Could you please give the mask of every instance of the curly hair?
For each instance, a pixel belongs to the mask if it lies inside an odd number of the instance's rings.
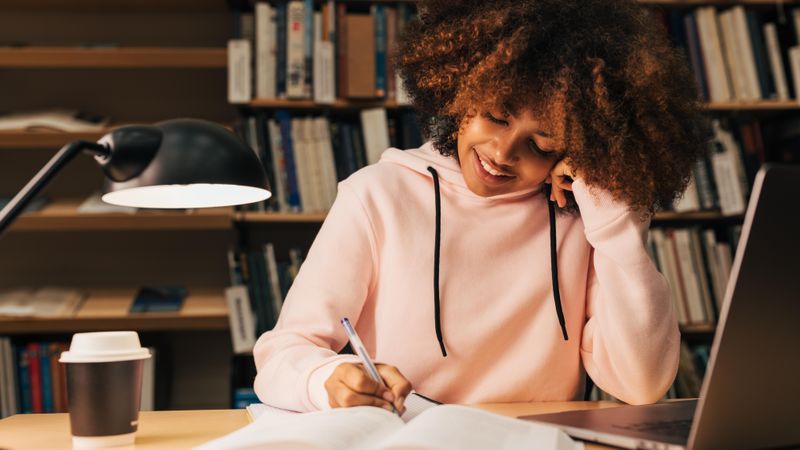
[[[457,138],[460,127],[479,112],[499,109],[513,114],[522,109],[533,110],[553,131],[565,157],[569,157],[587,185],[607,189],[613,197],[648,215],[658,208],[668,208],[684,190],[690,178],[692,164],[706,151],[710,134],[686,59],[671,47],[664,32],[646,8],[632,0],[424,0],[419,3],[420,19],[409,24],[400,40],[394,58],[426,135],[441,154],[457,157]]]

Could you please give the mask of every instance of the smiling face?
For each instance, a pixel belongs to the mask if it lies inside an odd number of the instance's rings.
[[[530,111],[524,111],[511,116],[495,111],[481,112],[468,120],[462,126],[458,136],[458,158],[465,181],[469,189],[477,195],[486,197],[515,192],[533,188],[542,183],[559,159],[555,140]]]

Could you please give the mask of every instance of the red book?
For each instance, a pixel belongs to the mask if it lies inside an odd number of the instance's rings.
[[[30,382],[32,409],[32,413],[43,413],[43,404],[41,382],[41,375],[39,345],[36,343],[28,343],[27,348],[29,363],[28,371]]]

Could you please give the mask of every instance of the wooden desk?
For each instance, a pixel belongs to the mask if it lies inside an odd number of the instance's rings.
[[[135,447],[119,447],[120,450],[129,449],[161,449],[168,450],[187,449],[229,433],[250,423],[245,410],[197,410],[193,411],[171,411],[141,412]],[[68,414],[28,414],[9,417],[0,421],[0,450],[58,449],[72,449],[71,442]],[[613,402],[549,402],[543,403],[490,404],[479,405],[480,408],[499,414],[516,417],[524,415],[582,409],[606,408],[620,405]],[[587,450],[605,449],[609,447],[588,444]]]

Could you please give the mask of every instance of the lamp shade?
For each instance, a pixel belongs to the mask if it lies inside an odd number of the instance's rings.
[[[197,119],[174,119],[147,126],[126,126],[115,129],[98,141],[109,148],[109,155],[95,156],[107,176],[102,198],[106,203],[141,208],[192,208],[228,206],[263,201],[271,196],[270,188],[262,165],[254,152],[237,136],[217,123]]]

